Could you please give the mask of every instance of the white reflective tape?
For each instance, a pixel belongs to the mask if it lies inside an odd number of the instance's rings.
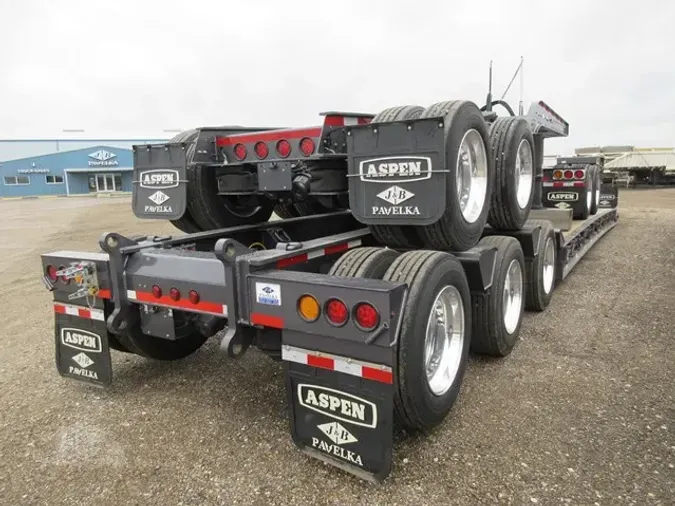
[[[349,241],[348,244],[348,248],[351,249],[362,245],[362,240],[360,239],[355,239],[357,240]]]
[[[307,353],[303,352],[298,349],[292,348],[289,346],[282,346],[282,360],[303,364],[307,365]]]
[[[127,298],[133,300],[137,300],[136,291],[134,290],[127,290]]]
[[[319,249],[321,250],[312,251],[307,253],[307,258],[310,259],[316,258],[320,257],[325,256],[325,250],[323,249]]]
[[[98,309],[79,306],[70,305],[61,303],[54,303],[55,308],[62,308],[65,310],[65,314],[99,321],[104,321],[104,314],[103,310]]]
[[[282,360],[308,365],[308,355],[310,355],[321,358],[325,358],[333,360],[334,365],[332,370],[358,377],[363,377],[363,367],[379,370],[388,373],[392,373],[392,368],[390,367],[331,354],[322,352],[308,350],[287,345],[282,345]]]
[[[358,124],[358,118],[354,117],[343,117],[344,125],[345,126],[353,126]]]
[[[66,313],[66,314],[75,316],[79,316],[79,312],[77,307],[64,305]]]

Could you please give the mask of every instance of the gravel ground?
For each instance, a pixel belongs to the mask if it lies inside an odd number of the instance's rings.
[[[114,352],[115,384],[108,390],[93,389],[60,378],[54,368],[52,299],[39,282],[39,254],[57,249],[95,249],[100,231],[172,233],[171,227],[137,220],[129,212],[129,199],[61,199],[0,202],[0,312],[4,316],[0,341],[0,504],[66,504],[259,505],[546,504],[675,504],[675,354],[673,347],[675,312],[675,190],[633,190],[620,193],[621,223],[599,243],[558,289],[547,312],[527,315],[521,331],[522,340],[510,357],[502,360],[472,359],[458,404],[444,424],[426,437],[410,438],[396,445],[394,475],[381,486],[367,484],[299,453],[290,440],[281,366],[253,351],[234,364],[219,354],[215,341],[180,363],[154,363]]]

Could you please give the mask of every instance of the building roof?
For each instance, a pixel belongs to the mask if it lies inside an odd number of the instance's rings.
[[[605,163],[605,168],[615,170],[625,170],[633,168],[638,169],[661,168],[668,172],[675,172],[675,150],[654,152],[644,151],[633,151],[625,154],[615,159]]]

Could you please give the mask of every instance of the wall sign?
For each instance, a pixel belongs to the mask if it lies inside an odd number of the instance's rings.
[[[95,152],[88,155],[90,159],[88,163],[89,167],[107,167],[118,166],[119,162],[117,159],[117,155],[111,152],[104,150],[100,150]]]
[[[18,168],[17,173],[22,174],[46,174],[50,172],[50,169],[38,168],[33,168],[31,169],[19,169]]]

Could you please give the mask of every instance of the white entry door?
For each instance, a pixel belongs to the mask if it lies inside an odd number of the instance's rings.
[[[112,192],[121,190],[121,177],[119,174],[105,173],[96,174],[96,192]]]

